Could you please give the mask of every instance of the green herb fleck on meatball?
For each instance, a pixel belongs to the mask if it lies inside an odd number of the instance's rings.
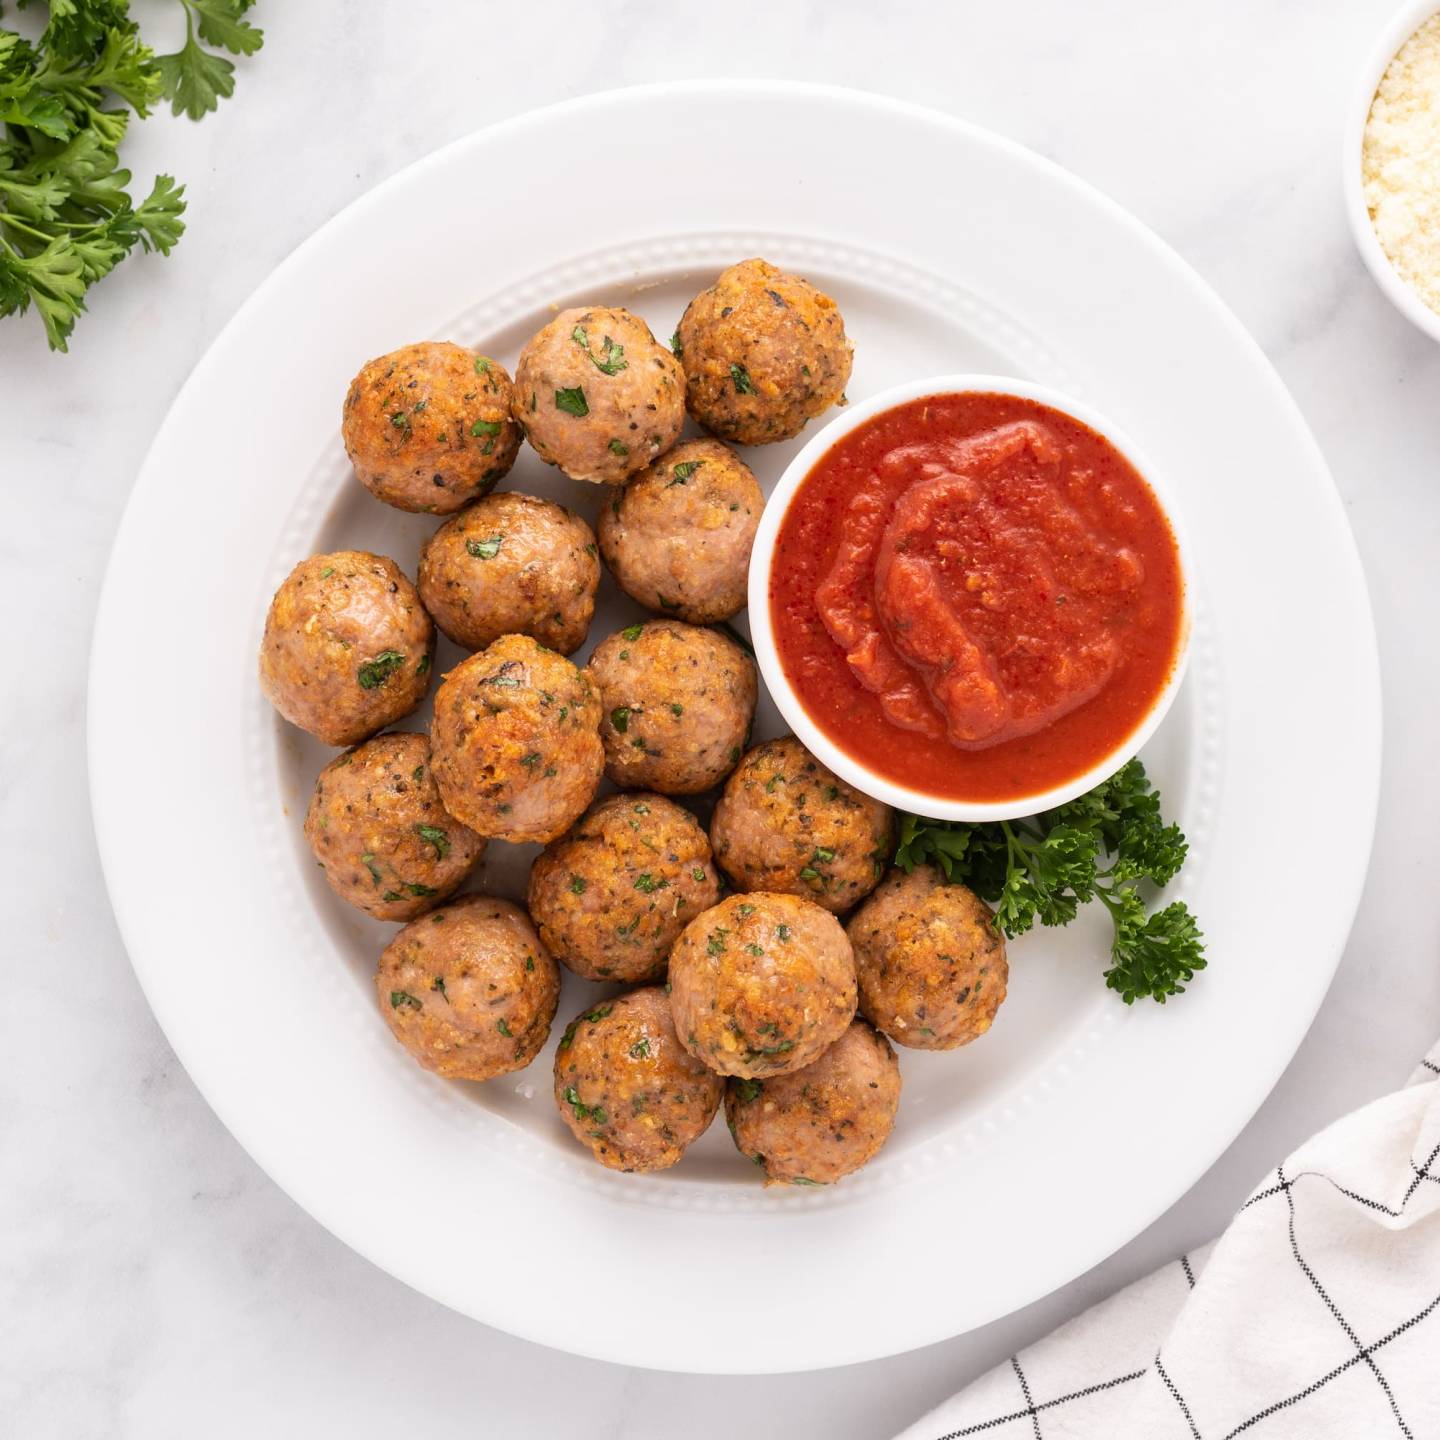
[[[589,415],[589,406],[582,386],[555,389],[555,408],[577,418],[583,418]]]
[[[357,679],[360,687],[367,690],[374,689],[382,685],[399,669],[403,666],[405,658],[401,652],[387,649],[371,660],[363,663],[357,669]]]
[[[484,540],[472,539],[466,541],[466,550],[473,558],[489,560],[495,558],[501,547],[504,537],[501,533]]]

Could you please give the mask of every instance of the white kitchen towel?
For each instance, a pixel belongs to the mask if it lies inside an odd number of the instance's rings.
[[[1259,1440],[1440,1440],[1440,1049],[1438,1044],[1404,1088],[1335,1123],[1303,1145],[1259,1185],[1218,1240],[1122,1291],[985,1375],[905,1431],[901,1440],[1222,1440],[1243,1435]]]

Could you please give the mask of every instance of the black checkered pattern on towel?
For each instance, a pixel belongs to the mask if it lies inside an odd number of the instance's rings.
[[[1404,1089],[1346,1118],[1307,1142],[1258,1186],[1220,1240],[1131,1286],[974,1383],[909,1430],[901,1440],[958,1440],[970,1436],[1036,1440],[1294,1440],[1440,1440],[1440,1049],[1438,1045]]]

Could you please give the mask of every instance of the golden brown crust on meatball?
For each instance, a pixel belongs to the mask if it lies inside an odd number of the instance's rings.
[[[643,606],[700,625],[728,619],[745,606],[749,560],[765,497],[752,471],[729,448],[711,439],[681,442],[634,477],[602,510],[598,522],[599,543],[606,562],[621,588]]]
[[[381,955],[375,983],[380,1009],[395,1036],[423,1067],[447,1078],[483,1080],[524,1068],[544,1045],[558,1002],[559,972],[521,908],[506,901],[479,895],[464,897],[413,921],[398,933]]]
[[[267,616],[259,659],[261,689],[284,718],[331,746],[351,746],[407,715],[421,703],[428,689],[435,644],[434,629],[414,587],[391,559],[366,552],[342,551],[308,557],[293,569],[273,598]]]
[[[686,377],[688,411],[699,423],[723,439],[742,444],[760,444],[792,438],[811,419],[841,400],[851,372],[852,350],[836,302],[803,279],[756,258],[731,266],[687,306],[675,335]]]
[[[725,1083],[685,1051],[676,1038],[666,995],[659,987],[647,987],[599,1004],[575,1019],[564,1033],[555,1055],[554,1090],[559,1112],[574,1135],[607,1167],[627,1172],[655,1171],[672,1166],[711,1123],[720,1103]]]
[[[656,794],[642,792],[611,796],[595,804],[580,821],[535,860],[529,876],[527,906],[549,951],[573,972],[590,979],[636,982],[663,978],[670,950],[685,924],[719,900],[719,882],[704,829],[688,811]]]
[[[948,884],[934,867],[922,864],[909,874],[893,869],[846,927],[854,948],[862,1013],[899,1044],[918,1049],[949,1050],[969,1043],[987,1031],[1007,993],[1008,967],[1005,942],[987,905],[964,884]]]
[[[402,510],[447,514],[487,493],[513,465],[521,434],[511,415],[513,392],[509,373],[495,361],[451,342],[422,342],[404,347],[366,363],[351,383],[344,406],[342,438],[358,479],[379,499]]]
[[[304,834],[333,891],[343,899],[381,920],[408,921],[435,907],[459,888],[484,853],[485,841],[444,811],[430,769],[430,744],[424,734],[398,733],[377,736],[334,759],[319,775],[304,821]]]
[[[600,573],[595,536],[587,523],[557,503],[513,491],[482,498],[440,527],[423,546],[418,575],[418,589],[425,607],[443,632],[462,647],[477,651],[507,633],[526,634],[566,656],[583,644],[592,618]]]
[[[603,769],[603,751],[598,734],[599,706],[589,679],[569,661],[524,636],[510,634],[451,670],[437,692],[431,734],[433,772],[446,810],[481,835],[516,842],[548,842],[564,832],[592,801]]]
[[[825,768],[794,736],[764,742],[747,753],[729,780],[712,818],[711,839],[717,861],[737,889],[802,894],[837,914],[853,906],[876,886],[890,857],[893,826],[892,808],[861,793]]]
[[[620,787],[650,789],[673,795],[696,794],[719,783],[739,759],[753,720],[758,690],[755,665],[739,646],[717,631],[667,620],[654,620],[628,627],[600,642],[586,666],[599,694],[607,774]]]
[[[517,367],[512,414],[539,456],[576,480],[619,484],[671,447],[679,435],[684,419],[684,376],[674,356],[656,341],[644,321],[625,309],[594,306],[563,310],[524,346]]]
[[[861,1168],[881,1149],[893,1130],[902,1084],[898,1062],[888,1040],[858,1018],[826,1052],[805,1069],[772,1078],[728,1081],[725,1103],[727,1122],[738,1149],[764,1170],[767,1182],[811,1185],[832,1183]]]
[[[856,1011],[856,984],[850,944],[833,915],[810,902],[791,895],[757,893],[730,897],[689,923],[672,950],[669,973],[672,1012],[680,1042],[707,1066],[723,1074],[752,1077],[786,1073],[812,1063],[845,1031]]]

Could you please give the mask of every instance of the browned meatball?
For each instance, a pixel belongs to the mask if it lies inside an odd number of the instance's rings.
[[[569,1129],[606,1167],[627,1172],[655,1171],[675,1165],[687,1147],[707,1129],[719,1106],[725,1083],[684,1050],[676,1037],[666,996],[659,987],[646,987],[595,1006],[578,1017],[565,1031],[555,1055],[554,1088],[557,1105]]]
[[[521,432],[511,417],[512,387],[509,374],[495,361],[449,341],[411,344],[367,363],[351,383],[344,405],[342,439],[358,478],[380,500],[404,510],[448,514],[489,491],[513,465]]]
[[[600,800],[574,827],[537,857],[530,872],[527,905],[549,951],[572,971],[587,978],[635,982],[663,978],[670,949],[688,920],[717,903],[719,884],[705,832],[694,816],[673,802],[651,793],[629,793]]]
[[[732,451],[717,441],[703,439],[679,444],[631,480],[601,511],[597,529],[605,561],[623,590],[642,605],[692,623],[708,623],[728,619],[745,606],[750,552],[765,499],[753,472]]]
[[[320,774],[305,818],[304,833],[330,887],[343,899],[381,920],[409,921],[457,891],[483,854],[486,842],[444,811],[430,769],[430,744],[424,734],[398,733],[378,736],[336,758]]]
[[[836,302],[803,279],[780,270],[761,259],[750,259],[729,268],[687,306],[673,341],[686,373],[688,411],[698,422],[722,438],[739,444],[759,444],[790,439],[811,419],[842,399],[851,372],[852,350]]]
[[[717,861],[738,890],[780,891],[804,895],[838,914],[855,904],[876,886],[890,858],[893,823],[892,808],[861,793],[820,764],[793,736],[762,743],[747,753],[728,782],[712,818],[711,838]]]
[[[548,842],[565,831],[593,799],[602,772],[603,752],[598,735],[599,707],[589,680],[575,665],[523,635],[504,636],[448,673],[437,693],[431,734],[434,774],[445,809],[483,836],[518,842]]]
[[[418,589],[427,610],[444,633],[465,648],[476,650],[509,633],[528,634],[546,646],[568,656],[584,642],[593,613],[600,572],[594,533],[582,519],[554,502],[514,492],[506,492],[483,498],[440,527],[423,546],[418,575]]]
[[[735,643],[716,631],[661,619],[631,627],[607,638],[594,651],[587,667],[599,694],[607,774],[619,787],[652,789],[667,794],[695,794],[717,785],[739,759],[752,723],[757,696],[755,665]]]
[[[562,311],[524,346],[517,366],[513,413],[538,455],[574,479],[619,484],[673,445],[684,421],[684,376],[672,353],[657,343],[643,320],[620,308],[586,307]]]
[[[268,699],[287,720],[332,746],[350,746],[410,713],[421,703],[428,689],[435,644],[434,629],[414,587],[391,559],[357,550],[311,556],[295,567],[271,600],[259,657],[260,684]]]
[[[738,1149],[763,1169],[767,1182],[809,1185],[830,1184],[862,1167],[882,1148],[893,1130],[902,1084],[898,1062],[888,1040],[858,1018],[817,1061],[796,1072],[771,1078],[731,1080],[726,1087],[726,1119]]]
[[[558,1001],[559,972],[521,908],[505,901],[477,895],[464,897],[410,923],[400,931],[382,953],[375,982],[380,1008],[396,1037],[423,1067],[447,1078],[484,1080],[525,1067],[545,1043]]]
[[[725,1074],[752,1077],[790,1072],[811,1063],[846,1030],[856,1010],[856,981],[851,946],[836,918],[815,904],[791,895],[757,893],[730,897],[689,923],[671,953],[669,973],[672,1009],[677,1033],[688,1050],[711,1068]]]
[[[964,884],[948,884],[934,867],[922,864],[909,874],[894,869],[851,919],[846,929],[855,951],[861,1011],[897,1043],[917,1049],[948,1050],[968,1043],[988,1031],[1007,992],[1008,968],[1005,942],[987,905]]]

